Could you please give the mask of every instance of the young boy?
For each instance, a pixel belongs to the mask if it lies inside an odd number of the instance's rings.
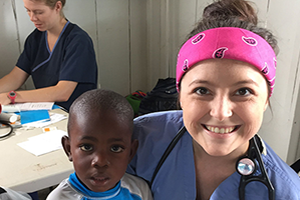
[[[76,99],[70,108],[68,126],[68,136],[62,137],[62,143],[64,150],[68,157],[73,163],[75,173],[71,174],[69,178],[62,181],[58,187],[49,194],[46,200],[87,200],[91,199],[134,200],[151,200],[152,198],[150,189],[145,181],[137,177],[125,173],[128,164],[135,154],[138,144],[138,140],[132,140],[133,120],[133,111],[131,106],[124,97],[112,91],[99,89],[86,92]]]

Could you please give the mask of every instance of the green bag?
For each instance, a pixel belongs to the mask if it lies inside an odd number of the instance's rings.
[[[139,111],[140,104],[142,100],[146,94],[143,92],[139,90],[140,91],[137,91],[127,96],[126,97],[127,100],[131,105],[133,109],[135,116],[137,116]]]

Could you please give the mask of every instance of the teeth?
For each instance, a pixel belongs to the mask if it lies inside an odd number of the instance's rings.
[[[214,131],[215,133],[219,133],[219,128],[216,127]]]
[[[229,133],[233,131],[235,127],[221,128],[209,126],[206,126],[207,129],[212,132],[217,133],[223,134],[225,133]]]
[[[221,127],[220,132],[222,135],[225,131],[225,129],[223,128],[222,129]]]

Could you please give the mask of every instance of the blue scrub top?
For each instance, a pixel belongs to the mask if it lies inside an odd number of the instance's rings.
[[[141,177],[150,182],[154,171],[159,161],[165,150],[178,131],[183,126],[182,115],[182,111],[167,111],[165,112],[159,112],[146,115],[136,118],[134,122],[135,124],[133,137],[139,140],[139,147],[136,155],[128,166],[127,172]],[[187,131],[178,142],[163,164],[154,181],[151,189],[155,200],[164,200],[168,199],[177,200],[192,200],[196,199],[196,179],[193,150],[192,138]],[[281,160],[266,143],[266,155],[262,155],[266,170],[272,183],[275,188],[275,200],[300,200],[300,178],[286,163]],[[235,172],[220,184],[211,196],[210,200],[239,200],[238,191],[241,175]],[[256,181],[248,184],[246,188],[246,200],[268,200],[268,189],[261,183]],[[258,168],[255,174],[261,174]]]
[[[89,90],[97,88],[97,76],[98,76],[96,59],[92,40],[87,33],[78,26],[68,21],[61,33],[52,51],[49,51],[47,39],[47,32],[42,32],[36,29],[28,36],[25,42],[24,50],[20,56],[16,65],[18,67],[30,75],[31,75],[36,89],[54,86],[60,81],[64,80],[78,82],[78,84],[68,101],[64,102],[55,102],[59,105],[68,110],[74,100],[83,93]]]

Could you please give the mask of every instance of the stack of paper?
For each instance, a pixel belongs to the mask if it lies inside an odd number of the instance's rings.
[[[60,130],[56,130],[52,131],[46,132],[30,138],[27,139],[29,140],[18,144],[19,146],[33,154],[37,156],[38,156],[57,150],[62,148],[61,142],[61,138],[65,135],[67,135],[68,134],[64,131]]]
[[[31,110],[51,110],[53,107],[54,103],[52,102],[36,102],[34,103],[19,103],[6,105],[2,105],[2,112],[17,112]]]

